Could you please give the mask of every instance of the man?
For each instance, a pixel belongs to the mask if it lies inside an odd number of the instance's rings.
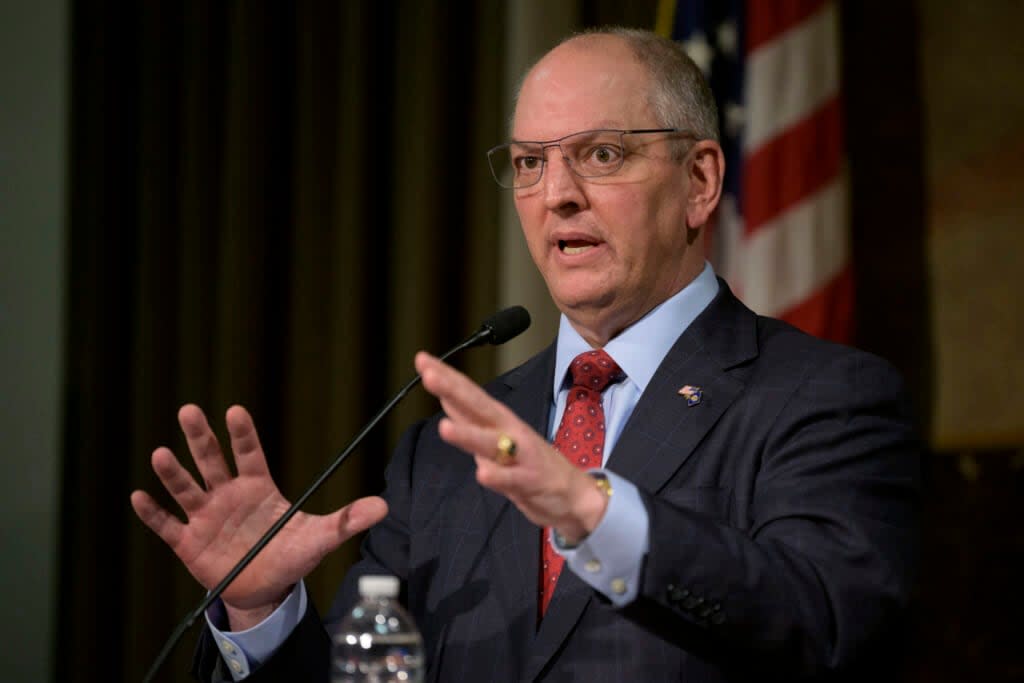
[[[385,572],[402,578],[406,602],[424,634],[430,681],[645,681],[836,680],[884,672],[883,654],[906,605],[914,554],[918,459],[897,379],[885,363],[857,351],[820,342],[743,307],[703,261],[703,228],[718,202],[724,168],[713,101],[699,71],[673,43],[643,32],[615,30],[573,37],[546,54],[526,76],[517,101],[511,143],[489,153],[497,180],[512,187],[527,245],[563,316],[556,344],[483,389],[427,353],[414,359],[426,389],[439,398],[445,413],[409,429],[392,458],[384,498],[362,499],[327,517],[299,515],[225,593],[197,653],[196,672],[205,679],[324,680],[329,640],[300,582],[321,558],[351,535],[375,524],[335,603],[334,619],[353,603],[358,575]],[[203,586],[212,587],[287,505],[270,479],[250,417],[239,407],[226,415],[239,475],[232,479],[202,413],[188,405],[178,416],[207,490],[193,481],[166,448],[154,452],[152,466],[190,518],[186,527],[138,491],[131,499],[140,517],[173,548]]]

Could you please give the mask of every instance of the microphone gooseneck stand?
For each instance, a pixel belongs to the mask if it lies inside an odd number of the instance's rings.
[[[417,374],[377,413],[343,450],[241,559],[238,563],[177,626],[158,655],[143,681],[150,683],[183,636],[232,582],[251,562],[308,500],[333,474],[378,422],[398,404],[422,378]],[[459,344],[439,357],[444,360],[465,349],[484,344],[500,345],[517,336],[530,325],[530,317],[526,309],[520,306],[514,306],[498,312],[486,320],[479,329]]]

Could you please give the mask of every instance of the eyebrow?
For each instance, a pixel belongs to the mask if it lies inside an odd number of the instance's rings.
[[[687,129],[673,128],[642,128],[626,129],[604,128],[596,128],[594,129],[587,129],[568,134],[561,137],[549,140],[513,140],[504,144],[508,145],[519,144],[532,144],[539,145],[545,148],[555,145],[559,145],[565,139],[586,133],[609,132],[617,133],[623,136],[628,135],[650,133],[675,133],[684,135],[689,137],[700,138],[692,131]]]

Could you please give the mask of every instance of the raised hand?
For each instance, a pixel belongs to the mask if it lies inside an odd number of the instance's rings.
[[[416,369],[421,374],[424,387],[440,400],[446,416],[439,424],[439,434],[443,440],[474,456],[477,466],[476,478],[480,484],[509,498],[526,517],[539,526],[552,526],[569,542],[574,542],[592,532],[602,518],[607,507],[607,498],[594,485],[593,480],[556,451],[548,441],[520,419],[506,406],[493,398],[466,376],[429,354],[420,351],[415,358]],[[499,459],[497,446],[500,435],[508,435],[516,444],[516,456],[503,464]]]
[[[243,407],[233,405],[225,415],[238,476],[232,476],[216,438],[200,408],[190,404],[181,408],[177,416],[195,463],[206,485],[200,486],[169,449],[161,447],[152,453],[152,467],[164,486],[187,516],[186,524],[165,510],[147,493],[138,489],[131,494],[131,503],[138,517],[170,547],[190,572],[208,590],[216,585],[290,505],[273,482],[251,417]],[[299,580],[317,566],[321,559],[349,538],[381,520],[387,513],[387,504],[378,497],[361,498],[326,516],[297,513],[275,538],[232,583],[222,596],[234,629],[248,628],[269,615]]]

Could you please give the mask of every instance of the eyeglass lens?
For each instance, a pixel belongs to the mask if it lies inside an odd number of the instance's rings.
[[[583,177],[596,177],[614,173],[622,166],[624,157],[621,131],[583,131],[552,143],[515,142],[492,150],[489,156],[493,172],[499,183],[506,187],[523,188],[539,182],[546,162],[546,153],[549,148],[559,148],[573,171]]]

